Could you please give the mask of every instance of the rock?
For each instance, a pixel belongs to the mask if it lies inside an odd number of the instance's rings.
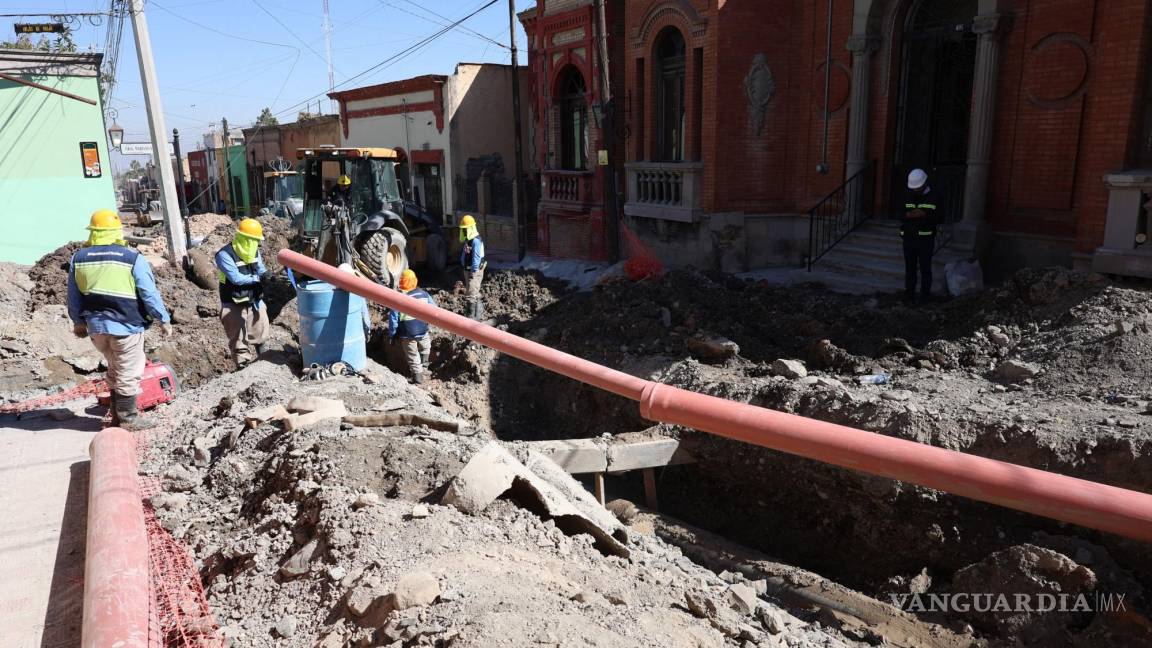
[[[879,396],[885,400],[897,402],[902,402],[910,400],[912,396],[912,392],[901,389],[895,389],[882,392]]]
[[[393,594],[395,609],[402,610],[418,606],[431,605],[441,594],[439,583],[433,575],[427,572],[412,572],[401,577]]]
[[[724,361],[739,354],[739,346],[731,340],[718,336],[712,336],[707,338],[693,337],[686,339],[685,343],[688,350],[693,356],[706,361]]]
[[[1017,360],[1006,360],[999,365],[996,370],[996,374],[1001,378],[1011,382],[1018,382],[1035,377],[1039,372],[1041,368],[1037,365]]]
[[[362,617],[367,614],[372,605],[379,599],[387,596],[387,593],[379,590],[378,587],[371,583],[364,583],[357,586],[350,591],[346,599],[346,606],[350,614],[356,617]]]
[[[698,617],[708,619],[715,618],[718,614],[718,609],[714,601],[706,594],[701,592],[686,590],[684,594],[686,605],[693,614]]]
[[[1130,333],[1134,330],[1135,326],[1132,322],[1121,320],[1114,323],[1114,328],[1117,335],[1125,335]]]
[[[287,615],[279,619],[276,623],[273,629],[278,636],[282,638],[289,638],[296,634],[298,622],[295,616]]]
[[[757,610],[757,615],[760,622],[767,631],[772,634],[781,634],[786,630],[787,626],[783,613],[776,608],[766,605],[761,605]]]
[[[359,494],[353,504],[353,509],[358,510],[364,508],[378,505],[380,502],[380,497],[376,493],[370,492]]]
[[[728,600],[731,607],[740,614],[750,614],[756,610],[759,600],[753,588],[743,584],[732,584],[728,590]]]
[[[1011,340],[1009,336],[1003,332],[999,327],[993,326],[989,326],[987,329],[987,338],[996,346],[1002,348],[1008,348],[1011,344]]]
[[[768,583],[766,579],[760,579],[755,581],[751,581],[748,583],[753,589],[758,596],[763,596],[767,594],[768,588]]]
[[[924,594],[931,588],[932,580],[928,572],[927,568],[923,568],[919,574],[911,579],[909,583],[909,592],[915,594]]]
[[[88,354],[89,355],[68,356],[60,358],[65,362],[81,373],[90,373],[95,371],[99,368],[102,359],[101,356]]]
[[[279,572],[282,577],[289,579],[298,577],[309,573],[310,569],[310,564],[317,552],[318,542],[316,539],[312,539],[294,554],[280,567]]]
[[[1138,428],[1140,424],[1138,420],[1129,418],[1123,418],[1125,419],[1120,419],[1117,423],[1120,427],[1132,429]]]
[[[410,516],[414,519],[419,519],[426,518],[430,516],[430,512],[427,506],[423,504],[416,504],[412,509]]]
[[[605,597],[596,592],[588,590],[582,590],[571,598],[573,601],[585,604],[603,606],[607,606],[608,602]]]
[[[213,444],[211,440],[205,437],[199,437],[193,440],[193,451],[194,463],[198,466],[207,467],[211,461],[211,448]]]
[[[953,591],[990,596],[993,604],[1003,595],[1011,606],[1017,596],[1028,595],[1034,609],[996,610],[996,605],[973,606],[964,612],[953,611],[983,631],[1005,637],[1029,637],[1029,645],[1055,645],[1063,642],[1070,628],[1081,627],[1093,618],[1093,612],[1070,611],[1058,614],[1036,610],[1046,595],[1057,601],[1059,596],[1091,593],[1097,589],[1098,579],[1092,571],[1058,552],[1030,544],[1022,544],[994,553],[984,560],[960,569],[952,578]]]
[[[198,473],[180,464],[175,464],[165,471],[162,476],[163,483],[169,490],[178,491],[191,491],[201,484],[202,479]]]
[[[341,582],[347,575],[347,570],[343,567],[338,565],[329,568],[326,573],[330,580],[337,583]]]
[[[604,593],[604,596],[608,602],[614,605],[628,606],[632,606],[632,599],[625,591],[609,591]]]
[[[777,359],[772,363],[770,371],[773,376],[781,376],[790,379],[799,379],[807,376],[807,370],[803,363],[797,360]]]
[[[165,510],[179,511],[185,508],[189,501],[189,497],[186,493],[175,492],[173,493],[158,493],[150,498],[154,508]]]
[[[630,524],[638,514],[638,510],[634,503],[625,499],[616,499],[606,503],[605,508],[615,516],[622,524]]]
[[[255,428],[266,422],[281,420],[291,415],[283,405],[276,405],[249,411],[245,416],[245,426],[249,428]]]
[[[345,643],[343,635],[336,631],[324,635],[314,648],[344,648]]]

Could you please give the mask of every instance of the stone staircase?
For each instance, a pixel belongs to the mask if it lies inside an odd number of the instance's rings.
[[[808,281],[822,284],[832,291],[858,294],[902,292],[904,288],[904,265],[902,244],[898,231],[898,221],[875,218],[865,223],[835,246],[817,262],[812,271],[800,270],[793,275],[794,281]],[[945,264],[966,259],[970,256],[948,244],[934,256],[933,294],[946,295]]]

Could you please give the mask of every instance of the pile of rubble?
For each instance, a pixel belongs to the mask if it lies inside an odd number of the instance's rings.
[[[456,434],[432,428],[453,418],[401,378],[373,364],[362,378],[337,378],[321,383],[297,383],[288,368],[260,361],[239,372],[215,379],[163,410],[168,431],[155,435],[144,471],[162,475],[163,492],[152,498],[165,526],[194,552],[223,633],[243,646],[562,646],[825,646],[866,645],[862,638],[829,627],[809,611],[783,609],[764,583],[721,578],[656,537],[625,527],[557,466],[519,445],[495,442],[483,431],[455,421]],[[380,425],[382,413],[403,414],[429,425]]]

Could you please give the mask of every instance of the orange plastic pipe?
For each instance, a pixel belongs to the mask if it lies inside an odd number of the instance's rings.
[[[106,648],[112,646],[127,648],[147,648],[150,599],[149,584],[149,549],[137,476],[137,462],[134,439],[130,433],[120,428],[106,428],[95,436],[90,446],[91,465],[90,471],[81,648]]]
[[[443,310],[286,249],[277,258],[284,265],[530,363],[640,402],[641,415],[650,420],[681,425],[713,434],[871,474],[904,481],[974,499],[1152,543],[1152,495],[954,451],[709,396],[637,378],[576,357]]]

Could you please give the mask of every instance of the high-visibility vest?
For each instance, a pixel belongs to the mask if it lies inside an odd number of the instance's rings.
[[[105,245],[81,248],[73,256],[71,269],[78,289],[81,294],[81,317],[87,320],[89,316],[99,315],[129,326],[145,326],[147,322],[141,302],[136,290],[136,283],[132,271],[138,256],[137,252],[119,245]]]
[[[935,192],[930,191],[924,194],[910,194],[906,200],[905,207],[906,212],[918,209],[925,211],[928,215],[925,219],[903,220],[901,224],[900,236],[906,238],[910,235],[921,237],[935,236],[939,215]]]
[[[398,320],[396,333],[396,337],[401,338],[417,338],[422,337],[428,333],[429,327],[427,323],[402,312],[398,312]],[[411,291],[407,292],[406,295],[432,305],[433,303],[432,299],[424,289],[420,288],[416,288]]]
[[[238,304],[244,304],[260,300],[262,296],[262,288],[261,284],[239,285],[229,282],[223,270],[218,270],[218,276],[222,301]],[[258,267],[256,257],[249,263],[243,262],[236,253],[231,243],[228,243],[218,251],[218,255],[222,253],[231,257],[240,274],[252,276],[258,274]]]

